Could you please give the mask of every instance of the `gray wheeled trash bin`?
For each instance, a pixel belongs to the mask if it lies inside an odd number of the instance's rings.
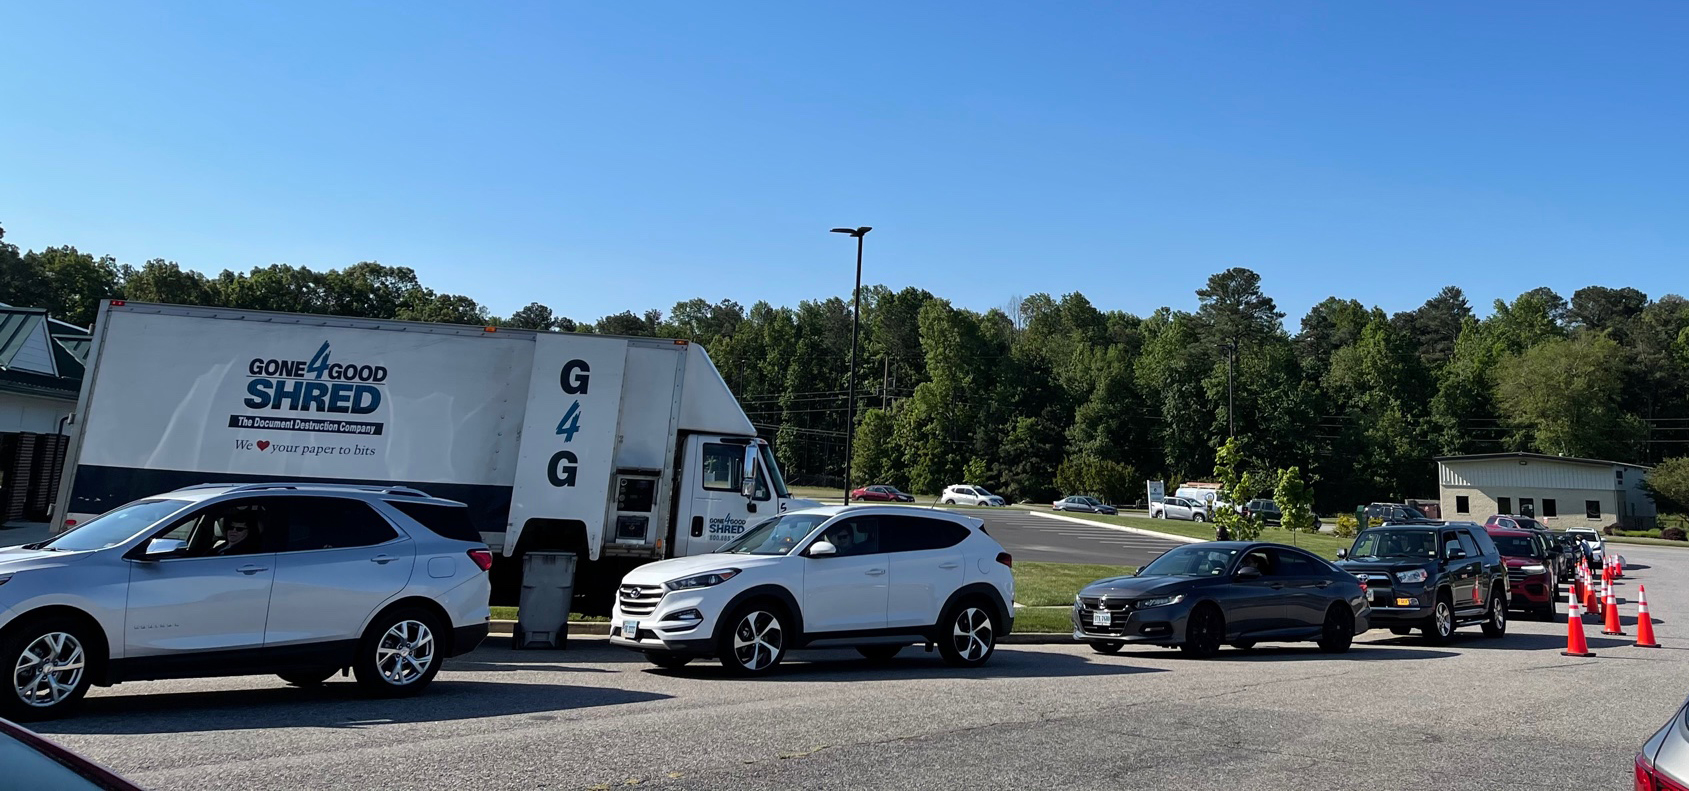
[[[518,617],[513,634],[512,648],[549,648],[562,649],[567,647],[568,618],[571,607],[577,557],[573,553],[553,552],[529,552],[524,555]]]

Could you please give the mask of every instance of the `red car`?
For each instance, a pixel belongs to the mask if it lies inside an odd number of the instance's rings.
[[[1510,609],[1523,609],[1549,620],[1554,619],[1558,582],[1552,577],[1548,546],[1539,535],[1530,530],[1487,527],[1487,533],[1496,545],[1507,566],[1510,589],[1508,601]]]
[[[905,493],[890,485],[872,485],[858,488],[852,491],[850,497],[851,501],[868,502],[914,502],[916,498],[912,495]]]

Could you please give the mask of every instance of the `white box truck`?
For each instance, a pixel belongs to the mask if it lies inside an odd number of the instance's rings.
[[[502,556],[494,571],[495,599],[513,602],[524,552],[568,551],[579,557],[576,591],[605,610],[624,571],[645,561],[710,552],[743,532],[750,521],[812,503],[791,498],[768,444],[762,441],[702,347],[680,340],[589,335],[111,301],[99,309],[55,515],[57,531],[127,502],[189,485],[212,482],[327,482],[403,485],[466,503],[485,540]]]

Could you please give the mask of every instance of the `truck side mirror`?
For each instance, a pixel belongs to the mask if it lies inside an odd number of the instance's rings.
[[[758,466],[758,453],[755,445],[747,444],[745,451],[741,481],[741,494],[749,500],[755,497]]]

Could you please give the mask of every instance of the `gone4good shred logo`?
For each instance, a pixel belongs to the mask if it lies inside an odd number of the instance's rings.
[[[382,406],[389,370],[384,366],[360,362],[338,362],[333,359],[330,342],[324,341],[309,361],[258,357],[249,360],[242,405],[254,413],[228,415],[228,427],[236,429],[301,432],[335,435],[381,436],[385,428],[383,422],[336,417],[374,415]],[[310,442],[240,438],[234,440],[237,450],[297,456],[374,456],[377,448],[359,444],[332,443],[328,438]]]

